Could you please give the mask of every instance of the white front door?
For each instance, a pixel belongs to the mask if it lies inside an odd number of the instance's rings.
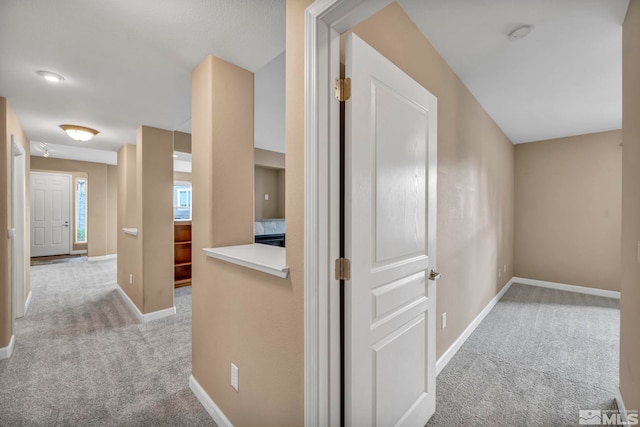
[[[31,172],[31,257],[67,254],[71,253],[70,240],[70,199],[71,179],[70,175]]]
[[[429,279],[430,270],[435,267],[437,100],[433,95],[355,35],[349,34],[346,41],[346,76],[351,78],[351,99],[346,102],[345,219],[345,257],[351,260],[351,279],[345,283],[345,412],[347,426],[423,426],[435,412],[435,282]]]

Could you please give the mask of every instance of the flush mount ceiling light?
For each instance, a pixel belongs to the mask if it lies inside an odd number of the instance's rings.
[[[64,77],[56,73],[48,71],[42,70],[40,70],[36,72],[36,73],[43,78],[48,81],[54,83],[62,82],[64,79]]]
[[[88,141],[100,132],[94,129],[81,126],[64,124],[59,127],[66,132],[68,136],[75,140],[82,142]]]
[[[533,27],[529,25],[521,25],[513,30],[508,36],[511,40],[518,40],[522,39],[526,37],[530,34],[533,29]]]

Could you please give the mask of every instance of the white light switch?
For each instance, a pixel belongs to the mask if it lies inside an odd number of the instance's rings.
[[[133,275],[131,272],[129,279],[129,283],[132,284],[133,282]]]
[[[237,366],[232,363],[231,364],[231,384],[233,388],[234,388],[237,392],[239,388],[239,371]]]
[[[269,194],[265,194],[264,198],[266,199],[264,200],[269,200]]]
[[[9,228],[7,234],[8,238],[15,238],[16,234],[16,232],[15,228]]]
[[[447,316],[445,311],[441,316],[441,329],[447,328],[446,327],[446,320],[447,320],[446,316]]]

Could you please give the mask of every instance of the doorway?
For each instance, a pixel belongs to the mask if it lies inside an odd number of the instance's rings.
[[[26,226],[25,222],[26,214],[26,169],[25,152],[22,146],[12,134],[11,139],[12,154],[11,183],[11,211],[12,215],[10,235],[12,239],[11,240],[12,273],[11,274],[13,298],[13,319],[23,317],[25,313],[26,289]]]
[[[71,203],[71,184],[72,180],[70,175],[53,173],[31,172],[31,256],[36,257],[69,254],[71,253],[71,229],[70,225]]]

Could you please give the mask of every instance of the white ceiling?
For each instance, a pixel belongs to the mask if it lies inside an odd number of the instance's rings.
[[[402,0],[398,2],[514,144],[621,128],[622,104],[621,82],[622,78],[622,26],[629,0]],[[534,26],[532,33],[524,39],[511,41],[507,35],[517,27],[525,24]]]
[[[285,50],[285,0],[94,0],[18,1],[0,0],[0,95],[9,99],[31,141],[78,148],[57,126],[66,122],[95,128],[101,133],[82,147],[114,152],[124,143],[135,144],[135,131],[141,124],[190,133],[191,70],[208,54],[213,54],[254,72]],[[621,128],[621,26],[629,0],[399,0],[405,10],[511,140],[516,143]],[[535,26],[529,38],[511,42],[506,35],[521,23]],[[50,84],[35,74],[37,70],[52,70],[66,77],[63,83]]]
[[[209,53],[254,71],[284,51],[285,38],[285,0],[134,0],[88,1],[84,0],[26,1],[0,0],[0,95],[8,98],[28,136],[32,141],[79,146],[59,129],[60,124],[70,123],[95,128],[101,133],[85,146],[115,152],[122,144],[135,144],[135,130],[142,124],[172,130],[190,132],[191,102],[191,72]],[[49,70],[65,76],[65,82],[52,85],[35,74],[37,70]]]

